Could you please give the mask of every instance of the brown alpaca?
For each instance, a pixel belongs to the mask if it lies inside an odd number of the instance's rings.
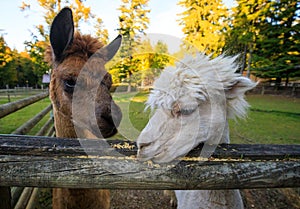
[[[53,105],[53,111],[55,123],[56,137],[73,138],[79,137],[92,138],[105,138],[114,135],[116,132],[122,116],[120,109],[114,102],[109,92],[112,82],[111,77],[104,68],[104,64],[112,58],[117,51],[121,43],[121,36],[119,36],[107,46],[105,47],[94,38],[89,35],[74,34],[74,29],[72,11],[68,8],[63,8],[53,21],[50,32],[50,39],[51,45],[46,52],[45,58],[53,67],[50,86],[50,98]],[[95,209],[110,208],[110,190],[57,188],[53,190],[53,208],[56,209]],[[76,91],[77,97],[82,101],[87,101],[93,104],[94,110],[83,106],[80,111],[72,114],[72,104],[75,101],[75,85],[80,85],[80,89]],[[93,122],[83,120],[77,124],[74,118],[74,114],[78,117],[88,118],[92,116],[96,118],[95,124],[88,124]],[[96,87],[96,98],[92,98],[89,92],[93,91],[93,86]],[[88,125],[91,129],[87,130],[82,124]],[[85,71],[81,73],[83,67]]]

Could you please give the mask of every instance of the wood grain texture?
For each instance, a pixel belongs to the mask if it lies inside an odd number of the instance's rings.
[[[25,107],[38,101],[42,99],[47,97],[49,94],[48,92],[44,92],[33,96],[28,97],[17,101],[8,103],[1,105],[0,106],[0,118],[1,118],[7,115]]]
[[[219,145],[210,159],[202,159],[198,157],[201,150],[201,146],[192,151],[188,156],[168,164],[155,164],[149,161],[140,163],[136,158],[136,148],[135,143],[127,141],[115,141],[91,140],[65,139],[46,137],[39,137],[4,135],[0,135],[0,186],[54,187],[77,188],[137,189],[231,189],[277,187],[300,187],[300,145],[245,145],[229,144]]]

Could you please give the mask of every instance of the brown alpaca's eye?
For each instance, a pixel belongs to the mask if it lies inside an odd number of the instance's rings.
[[[73,79],[66,79],[68,80],[64,80],[64,90],[68,93],[73,93],[75,87],[76,81]]]

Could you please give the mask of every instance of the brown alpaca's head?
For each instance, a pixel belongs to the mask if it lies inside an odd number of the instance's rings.
[[[50,41],[51,45],[46,52],[45,59],[51,64],[52,68],[50,87],[50,98],[52,102],[55,122],[56,133],[58,137],[65,137],[106,138],[116,134],[118,126],[122,117],[120,109],[113,100],[110,94],[110,90],[112,83],[111,75],[104,68],[105,63],[111,59],[119,49],[121,42],[121,36],[119,36],[108,45],[104,47],[96,38],[93,38],[89,35],[82,35],[79,33],[74,33],[74,26],[72,12],[69,8],[63,8],[53,21],[50,32]]]

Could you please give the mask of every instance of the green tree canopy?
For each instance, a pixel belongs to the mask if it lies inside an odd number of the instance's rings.
[[[32,32],[32,40],[25,42],[26,48],[35,65],[35,70],[39,76],[49,71],[49,67],[44,61],[44,53],[46,48],[49,43],[49,33],[51,24],[54,18],[63,6],[68,6],[72,9],[73,13],[74,25],[76,30],[80,31],[80,23],[83,21],[90,22],[94,23],[95,33],[98,37],[104,44],[107,43],[108,38],[108,34],[107,29],[104,28],[102,19],[97,16],[91,12],[91,8],[84,5],[85,0],[71,0],[73,1],[65,0],[37,0],[39,6],[43,9],[44,13],[44,24],[42,24],[35,26],[36,32]],[[23,5],[19,8],[23,11],[30,9],[30,4],[23,3]]]
[[[228,29],[228,24],[229,14],[227,8],[223,5],[221,0],[183,0],[179,2],[179,5],[185,8],[184,12],[180,14],[181,18],[179,23],[182,27],[182,30],[185,36],[184,39],[195,47],[199,50],[204,52],[208,54],[212,53],[216,55],[220,54],[224,45],[224,32]]]
[[[149,20],[147,14],[151,11],[147,8],[148,6],[148,0],[121,0],[122,3],[118,9],[121,13],[119,16],[119,26],[118,30],[123,36],[123,42],[120,51],[120,56],[122,59],[118,65],[114,67],[115,71],[118,71],[119,68],[119,76],[126,76],[128,84],[128,92],[132,91],[131,90],[131,78],[132,74],[140,69],[138,59],[134,59],[133,56],[135,49],[139,44],[139,35],[144,34],[146,29],[148,28]]]
[[[300,77],[300,32],[300,2],[289,0],[282,0],[280,1],[273,1],[269,10],[264,13],[264,21],[261,22],[259,26],[260,31],[257,40],[257,45],[254,54],[254,69],[257,76],[265,78],[276,78],[279,83],[282,78],[286,78],[286,82],[288,82],[290,77]]]
[[[34,86],[40,82],[41,78],[35,70],[35,66],[28,53],[24,52],[20,53],[16,50],[11,50],[7,45],[4,39],[4,37],[0,37],[0,88],[6,88],[6,84],[10,87],[19,86]]]
[[[299,55],[300,43],[299,26],[300,16],[300,5],[299,1],[289,0],[237,0],[238,5],[233,9],[233,13],[231,29],[226,35],[226,42],[225,49],[230,54],[243,54],[242,59],[242,65],[241,72],[247,67],[248,76],[250,73],[250,69],[257,76],[263,78],[276,78],[279,83],[283,77],[288,83],[289,77],[295,77],[299,76],[299,63],[300,59]]]

